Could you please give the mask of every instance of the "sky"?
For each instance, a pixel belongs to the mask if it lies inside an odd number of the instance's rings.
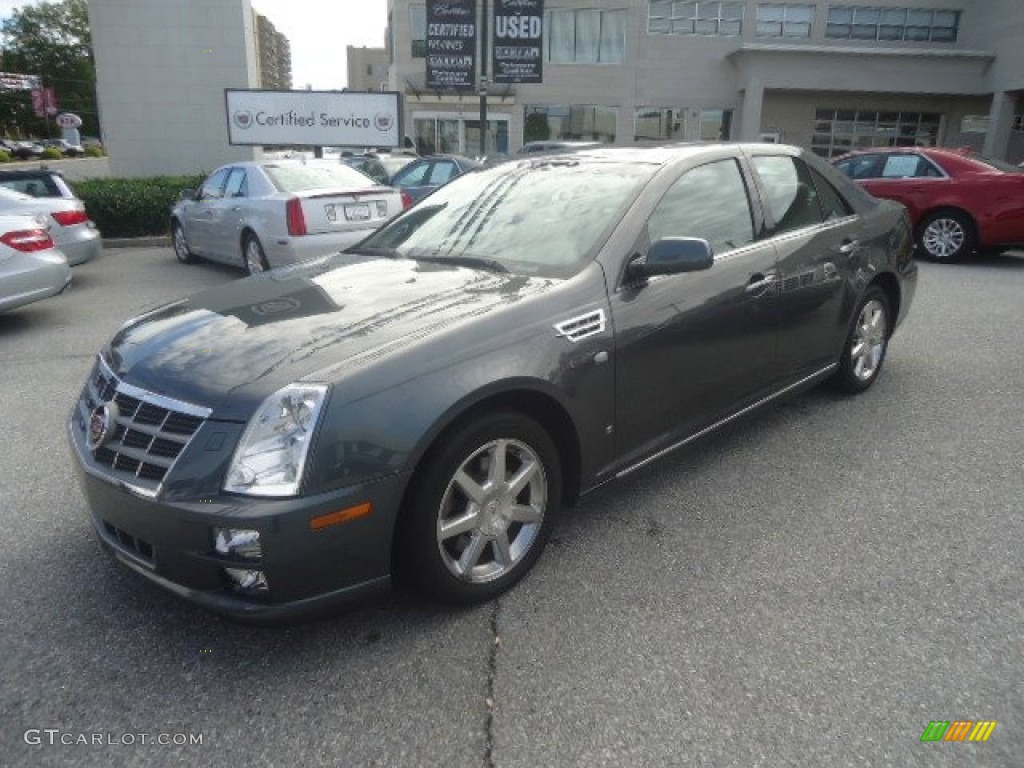
[[[386,0],[251,0],[252,7],[267,18],[291,43],[293,88],[305,88],[307,84],[318,90],[341,89],[347,85],[346,60],[346,46],[384,47],[387,18]],[[13,9],[38,3],[24,0],[0,0],[0,18],[8,18]]]

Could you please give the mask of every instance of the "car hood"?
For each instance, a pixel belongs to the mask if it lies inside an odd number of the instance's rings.
[[[213,409],[212,419],[246,420],[263,399],[281,387],[298,380],[316,381],[318,371],[350,361],[362,363],[424,341],[469,319],[488,314],[549,288],[557,281],[412,260],[341,254],[242,279],[186,298],[130,321],[117,333],[104,354],[115,373],[123,380],[146,390]]]

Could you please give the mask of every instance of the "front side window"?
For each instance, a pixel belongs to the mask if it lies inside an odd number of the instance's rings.
[[[707,239],[716,255],[751,243],[754,238],[752,218],[747,189],[737,162],[731,159],[709,163],[692,169],[683,174],[665,194],[648,221],[648,235],[651,242],[667,237],[690,237]]]
[[[222,197],[224,184],[230,169],[225,168],[217,171],[206,180],[202,186],[201,195],[201,199],[218,199]]]
[[[618,112],[617,108],[591,105],[546,105],[544,106],[526,106],[525,111],[524,142],[555,140],[587,140],[611,143],[615,141]]]
[[[685,2],[677,0],[649,0],[648,33],[660,34],[723,36],[738,36],[742,34],[742,24],[744,3],[703,0]]]
[[[554,63],[591,64],[621,64],[624,59],[626,11],[616,10],[612,11],[592,10],[569,10],[559,9],[546,12],[547,30],[546,59]]]
[[[659,108],[655,107],[643,107],[635,109],[634,130],[634,141],[682,141],[685,136],[685,109],[678,107]]]
[[[865,6],[831,6],[828,11],[826,37],[836,39],[848,39],[874,41],[949,42],[957,41],[961,10],[906,8],[881,8]]]
[[[757,21],[756,34],[761,37],[798,38],[810,38],[814,12],[814,5],[776,4],[760,4],[757,9]]]
[[[752,163],[760,178],[765,192],[767,206],[775,223],[769,234],[774,235],[822,223],[823,218],[822,209],[818,202],[817,190],[806,166],[797,159],[787,156],[754,156]]]
[[[424,184],[428,172],[430,168],[430,164],[426,162],[421,162],[407,167],[394,176],[393,183],[396,186],[416,186]]]

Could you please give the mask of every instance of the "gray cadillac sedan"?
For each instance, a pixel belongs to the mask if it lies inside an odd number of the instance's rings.
[[[396,576],[439,600],[469,602],[493,599],[525,575],[540,555],[560,512],[580,497],[750,412],[824,381],[853,394],[867,389],[879,376],[893,332],[908,312],[917,282],[908,217],[900,205],[871,198],[831,167],[801,150],[778,145],[695,144],[656,148],[606,148],[526,159],[477,170],[449,183],[348,251],[275,270],[186,298],[129,321],[101,351],[68,422],[69,435],[99,541],[115,558],[157,584],[212,610],[246,620],[272,622],[317,614],[388,587]]]

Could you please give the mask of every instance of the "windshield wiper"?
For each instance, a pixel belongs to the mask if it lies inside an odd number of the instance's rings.
[[[481,268],[500,273],[508,273],[509,269],[499,261],[483,257],[462,255],[452,256],[433,254],[420,255],[414,254],[409,257],[418,261],[435,263],[450,264],[461,266]]]

